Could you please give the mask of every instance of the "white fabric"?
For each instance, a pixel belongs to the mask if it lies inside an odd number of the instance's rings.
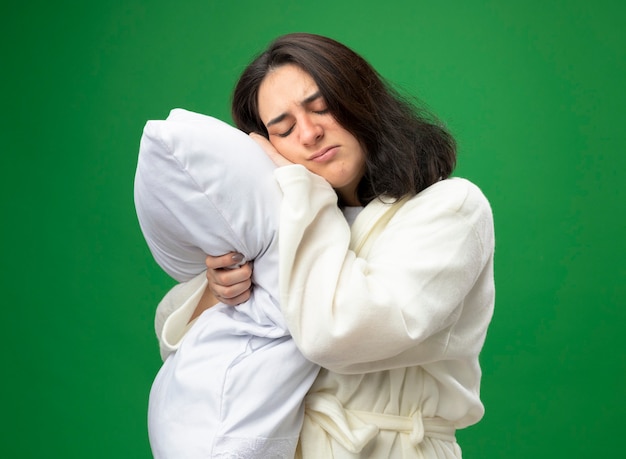
[[[279,168],[274,172],[284,193],[280,227],[280,304],[293,337],[306,356],[323,366],[306,399],[307,407],[296,458],[461,458],[461,452],[452,431],[479,422],[485,411],[479,397],[481,372],[478,359],[493,312],[495,293],[493,275],[494,234],[491,207],[479,189],[465,179],[445,179],[396,207],[374,200],[358,215],[351,229],[336,205],[336,195],[327,182],[298,165]],[[385,417],[389,415],[397,427],[390,430]],[[407,418],[415,422],[413,429],[406,429]]]
[[[480,421],[484,411],[479,395],[481,373],[478,359],[492,315],[494,303],[493,261],[494,241],[492,213],[488,202],[478,188],[464,179],[442,180],[397,207],[374,200],[359,214],[350,231],[334,205],[335,194],[325,181],[300,166],[288,166],[274,172],[284,193],[280,230],[280,269],[281,307],[295,341],[306,356],[323,367],[307,398],[316,399],[322,396],[335,399],[342,410],[325,413],[330,419],[339,419],[347,413],[368,412],[412,418],[419,412],[424,419],[439,419],[455,428],[462,428]],[[352,421],[347,423],[356,433],[369,426],[377,434],[349,450],[342,441],[341,431],[319,423],[319,407],[315,416],[307,409],[298,455],[302,457],[354,458],[358,457],[457,458],[462,453],[455,442],[427,435],[416,447],[410,433],[379,429],[375,424]]]
[[[321,427],[326,432],[347,451],[353,453],[360,453],[382,431],[390,431],[395,434],[400,433],[407,435],[413,448],[418,448],[423,441],[425,437],[455,443],[455,428],[445,420],[436,418],[424,418],[420,410],[417,410],[409,417],[366,411],[349,410],[344,408],[337,398],[330,394],[322,392],[312,392],[307,396],[306,411],[310,423]],[[331,451],[326,457],[332,457]]]
[[[155,323],[165,361],[152,386],[148,418],[150,443],[155,458],[256,457],[293,457],[303,416],[303,399],[319,368],[304,358],[289,335],[278,306],[277,263],[277,239],[280,193],[272,174],[274,167],[259,147],[244,133],[214,118],[177,109],[167,119],[147,122],[142,137],[135,180],[135,202],[140,226],[158,264],[175,279],[189,281],[172,289],[159,306]],[[204,312],[190,328],[188,322],[206,286],[204,254],[219,255],[235,250],[256,263],[252,282],[256,284],[251,299],[235,309],[220,303]]]
[[[173,109],[166,120],[151,120],[146,123],[141,141],[135,181],[135,204],[139,222],[149,247],[160,266],[177,281],[190,280],[205,268],[206,254],[219,255],[237,249],[248,259],[256,259],[276,267],[276,255],[261,257],[275,241],[278,222],[281,194],[272,174],[274,166],[258,145],[243,132],[215,118],[181,109]],[[276,289],[275,269],[264,269],[256,276],[265,276],[257,280],[270,290]]]
[[[350,206],[348,207],[344,207],[342,210],[344,216],[349,225],[352,226],[357,217],[363,209],[363,207]]]

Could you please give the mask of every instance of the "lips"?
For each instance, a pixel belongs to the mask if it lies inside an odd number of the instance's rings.
[[[337,144],[332,146],[323,148],[314,153],[309,159],[310,161],[319,162],[324,162],[329,160],[333,158],[338,150]]]

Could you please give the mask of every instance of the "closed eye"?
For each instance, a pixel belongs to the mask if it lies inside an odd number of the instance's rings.
[[[295,125],[292,125],[288,130],[282,133],[280,133],[274,134],[282,138],[284,138],[288,136],[292,133],[293,130]]]
[[[295,124],[294,123],[287,131],[280,133],[274,134],[279,137],[284,138],[288,136],[292,133],[295,126]],[[327,108],[323,108],[325,109],[316,110],[312,110],[312,112],[318,115],[324,115],[329,113],[331,111]]]

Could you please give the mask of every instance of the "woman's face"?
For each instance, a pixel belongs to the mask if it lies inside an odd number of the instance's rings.
[[[274,70],[267,75],[259,87],[258,98],[259,115],[269,134],[269,140],[282,156],[295,163],[303,165],[312,172],[326,179],[348,205],[360,205],[356,196],[356,188],[365,171],[365,154],[358,140],[340,125],[328,111],[326,103],[312,77],[298,66],[287,64]]]

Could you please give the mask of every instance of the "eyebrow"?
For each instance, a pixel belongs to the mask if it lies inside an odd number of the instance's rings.
[[[301,103],[301,105],[307,105],[323,96],[319,90],[313,94],[305,98]],[[284,113],[272,119],[266,124],[266,129],[273,125],[279,123],[285,119],[289,115],[286,113]]]

